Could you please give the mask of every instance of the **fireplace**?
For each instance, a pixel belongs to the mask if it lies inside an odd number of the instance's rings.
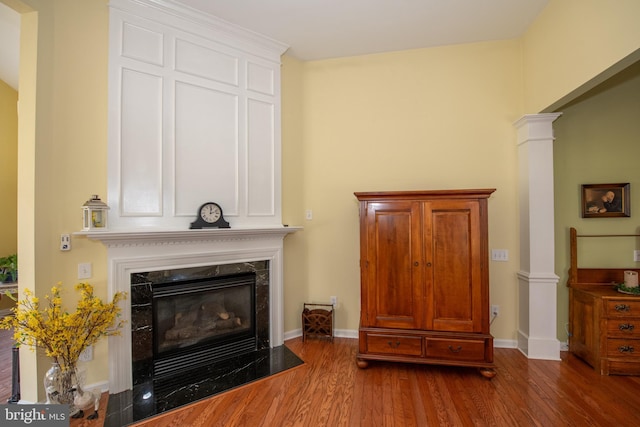
[[[256,350],[255,323],[255,272],[216,278],[171,282],[159,284],[152,287],[153,341],[154,377],[172,375],[188,366],[202,365],[233,354]]]
[[[269,261],[257,261],[137,273],[131,274],[131,319],[132,376],[134,392],[139,389],[145,394],[152,386],[154,396],[161,399],[166,390],[170,392],[177,386],[188,387],[181,381],[188,376],[187,382],[196,382],[202,379],[197,375],[209,375],[201,367],[218,364],[232,356],[269,348],[270,296]]]
[[[126,292],[129,296],[122,304],[122,319],[131,325],[122,330],[121,336],[109,337],[109,405],[105,426],[125,425],[219,392],[274,374],[303,363],[284,346],[283,296],[283,239],[287,234],[298,231],[300,227],[267,227],[197,230],[149,230],[94,232],[85,234],[89,239],[101,241],[107,248],[109,279],[108,284],[109,298],[116,292]],[[153,287],[171,287],[178,282],[193,281],[203,283],[233,276],[255,275],[254,320],[248,322],[254,324],[255,350],[218,358],[217,354],[205,356],[213,363],[202,364],[202,368],[181,371],[178,375],[161,375],[154,380],[154,338]],[[231,335],[222,334],[202,339],[190,350],[199,350],[202,345],[213,343],[227,345]],[[170,344],[163,357],[181,353],[181,347]],[[227,307],[227,311],[241,311]]]

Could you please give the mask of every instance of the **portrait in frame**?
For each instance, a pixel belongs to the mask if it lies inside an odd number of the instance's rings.
[[[630,197],[629,193],[630,183],[620,183],[618,184],[586,184],[582,185],[582,218],[588,218],[630,217]]]

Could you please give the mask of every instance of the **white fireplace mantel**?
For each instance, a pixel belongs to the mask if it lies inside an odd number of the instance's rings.
[[[75,233],[101,242],[107,247],[108,269],[108,292],[111,299],[116,292],[130,292],[131,284],[131,277],[133,273],[207,266],[269,260],[270,336],[270,344],[273,348],[284,343],[283,288],[283,240],[286,235],[301,230],[302,227],[282,227],[214,229],[194,230],[126,230]],[[131,328],[123,328],[122,335],[109,337],[109,393],[118,393],[132,388]],[[131,309],[130,300],[121,301],[122,307],[121,319],[131,323]]]
[[[143,229],[135,230],[97,231],[74,232],[75,235],[83,235],[92,240],[100,240],[106,247],[119,246],[131,246],[188,243],[222,241],[266,238],[277,237],[283,238],[288,234],[303,229],[298,226],[290,227],[285,226],[281,227],[251,228],[180,230],[147,230]]]

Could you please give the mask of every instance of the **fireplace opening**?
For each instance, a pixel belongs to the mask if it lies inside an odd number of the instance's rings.
[[[161,413],[301,365],[304,362],[283,345],[272,347],[270,342],[271,308],[270,260],[258,260],[134,272],[129,275],[130,290],[131,362],[132,388],[109,396],[105,427],[117,427],[130,424]],[[202,337],[196,342],[192,340],[179,344],[173,342],[163,343],[157,337],[166,337],[166,332],[172,329],[171,318],[175,319],[177,312],[161,315],[153,313],[159,304],[166,311],[175,306],[191,306],[192,300],[184,300],[181,291],[192,292],[190,283],[203,287],[195,292],[199,303],[209,292],[213,301],[219,298],[220,292],[245,299],[247,290],[241,291],[229,284],[229,280],[242,279],[255,282],[249,298],[252,307],[249,312],[252,316],[250,332],[238,328],[216,335]],[[225,294],[225,309],[238,317],[247,317],[242,309],[229,303]],[[243,346],[237,342],[246,342],[247,351],[237,350]],[[168,335],[178,334],[176,329]]]
[[[154,379],[157,381],[185,370],[191,370],[199,366],[207,365],[217,360],[257,349],[256,326],[256,273],[250,272],[212,278],[154,284],[152,290],[153,318],[153,363]]]

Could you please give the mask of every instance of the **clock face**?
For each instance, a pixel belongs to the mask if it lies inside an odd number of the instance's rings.
[[[214,203],[207,203],[202,206],[200,210],[200,217],[206,222],[210,224],[214,223],[220,219],[222,212],[220,206]]]

